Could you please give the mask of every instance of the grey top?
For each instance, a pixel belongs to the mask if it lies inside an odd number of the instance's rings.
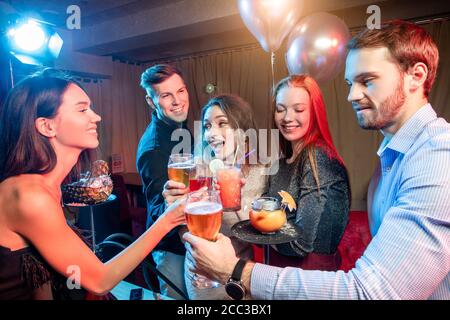
[[[282,199],[277,193],[282,190],[286,191],[293,196],[297,204],[297,211],[287,212],[288,220],[293,220],[302,230],[302,237],[293,242],[276,246],[277,251],[285,255],[303,257],[312,252],[322,254],[331,254],[335,252],[341,239],[348,221],[350,202],[350,190],[348,177],[346,169],[338,160],[330,158],[322,148],[316,148],[316,159],[320,188],[320,192],[314,177],[310,161],[304,151],[295,162],[288,164],[284,158],[280,159],[279,170],[275,175],[270,176],[263,195]]]

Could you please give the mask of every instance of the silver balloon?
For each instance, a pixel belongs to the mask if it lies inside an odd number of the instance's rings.
[[[256,38],[266,52],[275,52],[300,18],[303,5],[303,0],[238,0],[239,12],[244,23],[249,30]]]
[[[288,40],[288,49],[286,55],[286,62],[290,74],[299,74],[304,73],[309,75],[322,84],[334,78],[340,70],[345,60],[346,52],[346,45],[350,38],[350,33],[348,28],[344,22],[336,16],[326,13],[317,13],[301,19],[292,32]]]

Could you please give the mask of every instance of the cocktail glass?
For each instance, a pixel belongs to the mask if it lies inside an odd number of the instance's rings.
[[[222,168],[216,170],[216,176],[217,182],[220,187],[220,195],[224,211],[237,211],[241,209],[241,178],[242,176],[240,168],[235,166],[225,166]]]
[[[207,187],[207,189],[211,189],[212,187],[212,174],[210,170],[208,165],[206,163],[200,162],[201,163],[196,163],[195,168],[195,170],[191,171],[189,182],[189,186],[190,192],[193,192],[198,190],[203,187]]]

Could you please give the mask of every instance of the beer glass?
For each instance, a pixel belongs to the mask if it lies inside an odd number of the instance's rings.
[[[199,162],[195,164],[195,170],[192,170],[191,173],[189,181],[189,186],[190,192],[193,192],[198,190],[203,187],[207,187],[207,189],[211,189],[212,187],[212,174],[207,164],[203,162]]]
[[[213,190],[209,190],[205,191],[198,191],[189,193],[187,199],[185,208],[185,212],[188,230],[194,235],[201,237],[210,241],[215,241],[220,230],[222,219],[222,206],[218,192]],[[219,286],[220,284],[200,275],[194,274],[191,278],[192,284],[194,287],[201,288],[214,288]]]
[[[183,183],[187,187],[189,187],[189,179],[191,172],[195,167],[193,156],[192,154],[173,154],[169,156],[168,169],[168,175],[169,179],[174,181]]]
[[[237,211],[241,209],[241,179],[242,175],[239,167],[233,166],[225,166],[217,170],[216,173],[217,182],[220,187],[220,195],[224,211]]]

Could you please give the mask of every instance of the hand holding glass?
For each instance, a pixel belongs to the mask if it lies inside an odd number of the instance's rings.
[[[217,191],[210,190],[208,191],[198,191],[189,193],[186,204],[185,209],[186,218],[188,230],[194,235],[198,236],[210,241],[216,241],[216,239],[220,229],[222,220],[222,206],[219,195]],[[191,280],[194,287],[201,288],[212,288],[217,287],[221,284],[210,280],[203,276],[194,274]]]

